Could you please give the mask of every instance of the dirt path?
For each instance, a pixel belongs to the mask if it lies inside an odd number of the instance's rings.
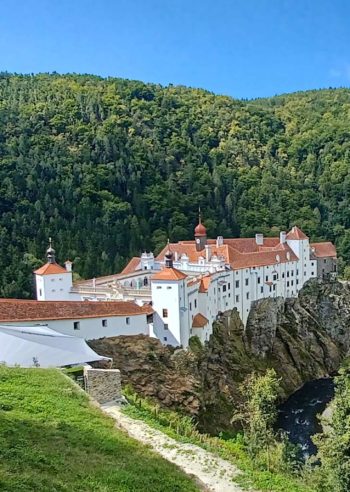
[[[142,421],[131,418],[121,412],[119,407],[115,405],[103,405],[102,409],[117,421],[117,426],[124,430],[132,437],[150,446],[158,453],[166,459],[179,467],[187,474],[195,477],[199,483],[203,485],[204,490],[215,492],[243,492],[242,488],[233,482],[234,478],[241,472],[232,463],[220,458],[196,445],[178,442],[160,431],[152,428]]]

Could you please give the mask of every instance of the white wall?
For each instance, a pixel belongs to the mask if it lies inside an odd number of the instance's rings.
[[[157,280],[153,280],[151,284],[152,294],[152,306],[160,318],[155,317],[157,325],[153,329],[158,329],[159,334],[161,329],[161,321],[168,326],[168,330],[163,327],[163,332],[161,342],[165,344],[170,343],[171,339],[174,345],[184,345],[184,341],[189,338],[185,336],[188,326],[184,316],[185,308],[185,291],[184,280],[175,281]],[[165,318],[163,311],[165,308],[169,314]],[[164,333],[170,330],[168,341],[168,334]]]
[[[136,335],[140,334],[149,335],[149,330],[145,314],[129,316],[129,324],[127,324],[127,316],[121,316],[77,319],[61,320],[44,320],[36,322],[21,322],[20,325],[26,326],[47,325],[54,330],[61,333],[70,335],[89,340],[106,337],[110,337],[122,335]],[[74,329],[74,322],[79,321],[79,329]],[[6,325],[13,325],[19,326],[18,320],[16,323],[6,323]],[[107,325],[105,328],[102,324],[102,320],[107,320]]]
[[[70,291],[72,287],[72,272],[63,272],[58,274],[42,275],[36,275],[36,284],[37,300],[43,301],[54,300],[60,301],[62,300],[80,300],[80,296],[76,296],[76,299],[74,299]]]

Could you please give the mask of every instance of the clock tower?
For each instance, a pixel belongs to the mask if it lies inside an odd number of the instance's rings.
[[[195,240],[196,246],[196,251],[200,251],[204,250],[207,243],[207,232],[205,226],[202,224],[201,219],[201,214],[199,210],[199,222],[194,231]]]

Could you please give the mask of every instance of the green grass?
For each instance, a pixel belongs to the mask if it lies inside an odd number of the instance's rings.
[[[109,491],[118,492],[136,491],[145,492],[190,492],[199,490],[196,484],[173,465],[154,453],[150,449],[131,439],[122,432],[115,429],[113,420],[103,414],[99,409],[92,406],[85,394],[81,391],[58,370],[7,368],[0,365],[0,490],[8,492],[57,492],[105,492]]]
[[[223,439],[202,434],[197,430],[193,422],[189,417],[180,415],[174,412],[163,410],[157,405],[136,395],[131,388],[126,388],[124,392],[131,405],[123,408],[123,412],[133,418],[143,420],[151,426],[160,430],[171,437],[179,441],[195,444],[231,462],[240,468],[243,473],[234,479],[244,488],[272,492],[315,492],[315,488],[310,484],[310,480],[304,480],[289,473],[283,473],[275,470],[267,471],[256,466],[249,457],[245,449],[242,437],[238,435],[237,439]]]

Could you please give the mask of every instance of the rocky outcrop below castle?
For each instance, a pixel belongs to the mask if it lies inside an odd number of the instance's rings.
[[[242,398],[239,389],[240,384],[251,371],[261,371],[273,366],[281,378],[282,393],[281,398],[287,397],[307,381],[325,376],[336,372],[342,360],[347,354],[350,347],[350,289],[348,285],[337,282],[326,283],[316,280],[310,280],[295,299],[271,298],[256,302],[252,308],[245,331],[237,311],[226,313],[214,324],[213,334],[204,348],[194,342],[190,351],[162,346],[158,340],[142,336],[95,340],[89,343],[93,349],[99,353],[113,358],[115,367],[121,370],[123,383],[131,385],[140,395],[154,399],[162,406],[194,416],[202,430],[212,433],[231,429],[230,421],[234,410]]]

